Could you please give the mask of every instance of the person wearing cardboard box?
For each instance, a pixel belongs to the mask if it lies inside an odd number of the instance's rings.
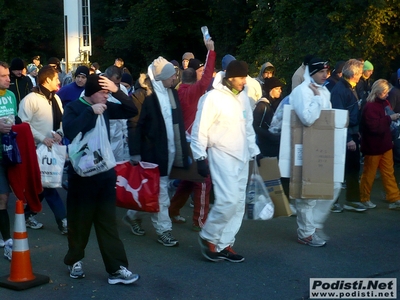
[[[306,67],[305,74],[305,81],[295,88],[290,95],[290,102],[298,117],[304,126],[311,126],[320,117],[321,109],[331,109],[330,94],[328,90],[324,85],[327,78],[327,74],[328,66],[327,62],[319,58],[313,58]],[[323,226],[325,221],[329,214],[332,203],[338,198],[341,188],[341,183],[334,182],[334,198],[330,200],[310,199],[296,199],[297,219],[298,228],[297,231],[299,243],[316,247],[324,246],[328,238],[323,231]]]

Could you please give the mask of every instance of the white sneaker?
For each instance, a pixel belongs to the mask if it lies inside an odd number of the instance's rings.
[[[8,259],[10,262],[12,258],[12,254],[13,240],[11,239],[7,239],[9,240],[5,241],[4,252],[4,258]]]
[[[400,210],[400,200],[397,201],[389,204],[389,209],[394,210]]]
[[[68,233],[67,224],[67,219],[65,218],[63,219],[62,220],[60,226],[59,224],[59,229],[62,235],[66,235]]]
[[[376,207],[376,205],[370,201],[365,201],[367,202],[361,202],[366,208],[371,209]]]
[[[0,248],[3,248],[5,245],[5,243],[3,239],[0,239]]]
[[[114,273],[109,275],[108,279],[108,283],[111,284],[123,283],[124,284],[130,284],[138,280],[141,277],[137,274],[134,274],[123,266],[120,266],[120,269]]]
[[[41,229],[43,226],[43,224],[37,221],[33,215],[31,215],[26,221],[26,227],[34,229]]]

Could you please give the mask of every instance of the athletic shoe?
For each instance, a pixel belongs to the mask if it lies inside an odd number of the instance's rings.
[[[346,210],[351,211],[362,212],[367,210],[367,208],[360,202],[348,202],[342,207]]]
[[[183,217],[179,215],[175,216],[172,216],[171,219],[172,223],[174,223],[181,224],[186,222],[186,219]]]
[[[165,246],[170,247],[172,247],[177,245],[180,243],[172,236],[171,231],[167,231],[158,236],[158,240],[157,241]]]
[[[318,237],[325,241],[327,241],[331,238],[322,230],[324,229],[316,229],[315,234],[319,236]]]
[[[58,227],[62,235],[66,235],[68,233],[67,224],[67,220],[65,217],[63,220],[62,218],[60,225],[59,223],[59,227]]]
[[[397,201],[389,204],[389,209],[394,210],[400,210],[400,200]]]
[[[33,229],[41,229],[43,226],[43,224],[37,221],[33,215],[31,215],[31,217],[30,215],[26,221],[26,227]]]
[[[376,205],[370,201],[365,201],[367,202],[361,202],[367,209],[371,209],[376,207]]]
[[[316,247],[320,247],[325,245],[326,243],[326,241],[321,238],[316,234],[315,233],[309,237],[303,238],[298,237],[298,242],[302,244],[311,246]]]
[[[227,260],[231,262],[242,262],[245,260],[244,257],[234,252],[232,248],[229,246],[223,250],[218,253],[218,257],[219,257],[224,260]]]
[[[69,264],[68,268],[70,272],[70,277],[74,279],[80,279],[85,277],[85,274],[82,267],[82,263],[83,262],[79,261],[70,266]]]
[[[194,201],[191,197],[191,200],[189,204],[190,207],[193,208],[194,208]]]
[[[5,245],[5,243],[3,239],[0,239],[0,248],[3,248]]]
[[[9,240],[5,241],[4,250],[4,258],[10,261],[11,261],[12,257],[13,240],[11,239],[7,239]]]
[[[331,208],[331,212],[335,213],[339,213],[343,212],[343,209],[339,203],[334,203],[336,204],[333,204]]]
[[[131,228],[132,233],[138,236],[142,236],[146,233],[145,232],[140,226],[141,220],[134,220],[130,219],[127,215],[125,215],[122,220],[123,222]]]
[[[124,284],[130,284],[138,280],[141,277],[137,274],[134,274],[130,271],[125,268],[126,267],[120,266],[120,269],[114,273],[109,275],[108,279],[108,283],[111,284],[123,283]]]
[[[192,231],[199,232],[201,231],[201,227],[197,225],[193,224],[192,227]]]
[[[200,237],[200,234],[198,240],[201,248],[201,252],[204,257],[209,260],[212,261],[217,262],[215,261],[220,261],[223,259],[216,250],[216,246],[215,245]]]

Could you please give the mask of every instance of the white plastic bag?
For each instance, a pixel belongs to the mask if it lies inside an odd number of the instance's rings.
[[[46,188],[56,188],[61,187],[64,166],[66,155],[66,146],[63,145],[53,144],[51,148],[48,147],[44,144],[40,144],[37,148],[36,152],[37,152],[39,167],[40,167],[41,177],[42,186]]]
[[[253,167],[253,171],[250,177],[246,192],[246,205],[245,218],[255,220],[267,220],[272,218],[274,214],[274,205],[265,186],[264,182],[258,171],[257,161],[254,161]]]
[[[116,163],[108,137],[106,124],[103,115],[99,115],[94,128],[86,133],[81,140],[82,134],[81,132],[76,136],[68,147],[70,160],[75,171],[79,175],[83,177],[89,177],[106,171],[115,167]]]

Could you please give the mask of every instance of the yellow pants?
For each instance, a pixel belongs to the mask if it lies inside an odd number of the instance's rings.
[[[373,183],[375,179],[377,169],[379,168],[383,184],[386,194],[386,200],[390,202],[395,202],[400,200],[400,194],[396,179],[394,175],[393,160],[393,155],[392,150],[390,150],[381,155],[365,155],[364,160],[364,166],[360,184],[360,192],[361,202],[365,202],[370,200],[370,195]]]

